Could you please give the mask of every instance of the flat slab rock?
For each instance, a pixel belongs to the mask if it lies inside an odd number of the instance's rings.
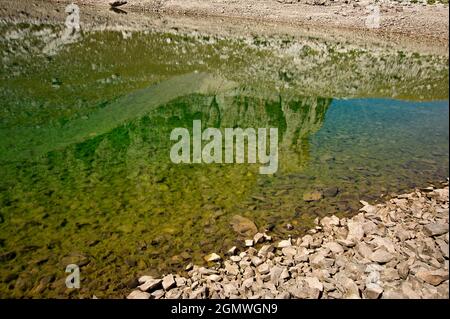
[[[449,232],[449,224],[437,223],[431,223],[424,226],[424,233],[428,235],[429,236],[438,236]]]
[[[127,297],[127,299],[150,299],[150,293],[145,292],[138,290],[134,290],[136,291],[132,291]]]

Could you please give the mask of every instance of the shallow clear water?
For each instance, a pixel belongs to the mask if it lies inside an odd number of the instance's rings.
[[[112,32],[85,34],[82,39],[64,46],[53,55],[28,54],[27,41],[34,41],[30,48],[43,46],[40,28],[24,26],[20,35],[2,41],[3,53],[0,96],[2,101],[0,156],[2,168],[0,178],[0,297],[121,296],[128,281],[143,273],[158,274],[182,269],[189,262],[202,263],[202,256],[212,252],[222,253],[234,245],[242,246],[242,239],[230,227],[231,216],[237,214],[251,218],[261,230],[269,226],[274,237],[297,236],[310,227],[316,217],[329,214],[350,215],[358,211],[360,199],[376,202],[393,194],[441,181],[448,176],[449,157],[448,62],[447,58],[353,49],[337,53],[350,44],[322,43],[316,39],[282,41],[272,46],[262,41],[221,39],[152,33],[138,33],[125,40],[120,33]],[[278,127],[280,136],[279,171],[273,176],[258,175],[259,164],[173,164],[169,159],[171,130],[176,127],[191,128],[194,119],[201,119],[204,127]],[[65,266],[69,263],[81,263],[82,287],[78,292],[65,289]],[[303,195],[320,189],[326,194],[320,201],[304,202]],[[294,226],[293,230],[285,229],[287,222]],[[323,49],[314,51],[312,43]],[[5,26],[4,34],[12,31]]]

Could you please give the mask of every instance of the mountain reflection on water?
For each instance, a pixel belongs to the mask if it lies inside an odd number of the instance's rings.
[[[50,58],[35,56],[35,61],[6,53],[0,79],[2,86],[0,93],[4,106],[1,111],[0,139],[0,253],[2,260],[0,267],[0,296],[67,297],[64,268],[69,263],[82,264],[82,288],[70,296],[119,296],[126,282],[141,273],[159,273],[182,269],[188,262],[203,263],[202,256],[212,252],[222,253],[235,245],[242,246],[242,238],[230,228],[231,217],[236,214],[248,217],[261,229],[270,228],[273,237],[298,236],[312,226],[314,218],[331,214],[350,215],[357,211],[360,199],[376,201],[387,195],[448,177],[448,95],[444,58],[388,53],[382,59],[390,68],[366,62],[380,57],[368,50],[339,51],[331,48],[334,44],[312,40],[284,42],[280,49],[294,56],[282,56],[266,46],[258,47],[256,42],[206,39],[154,33],[138,33],[126,41],[114,32],[85,34],[80,43],[72,44]],[[170,160],[170,132],[177,127],[192,128],[192,120],[201,120],[203,127],[227,128],[231,127],[250,128],[277,127],[279,131],[279,171],[271,177],[258,174],[259,164],[173,164]],[[318,189],[324,197],[317,201],[304,201],[304,197]],[[4,37],[1,46],[13,47],[22,43],[14,37],[9,43]],[[392,86],[403,101],[393,99]],[[31,36],[34,31],[25,29],[21,35]],[[294,226],[293,230],[286,230],[287,222]],[[326,47],[326,55],[316,47]],[[365,79],[364,70],[371,76]]]

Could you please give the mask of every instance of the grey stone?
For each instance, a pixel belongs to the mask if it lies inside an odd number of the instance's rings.
[[[261,265],[257,267],[257,269],[259,273],[265,275],[263,274],[268,274],[270,272],[270,268],[268,264],[266,263],[265,263],[261,264]]]
[[[342,246],[339,243],[335,242],[329,242],[325,244],[324,243],[324,247],[328,248],[329,249],[334,253],[336,254],[340,254],[344,252],[344,250]]]
[[[355,242],[355,243],[361,241],[364,235],[364,231],[362,227],[362,223],[355,221],[349,221],[347,224],[347,225],[349,232],[347,236],[347,240]]]
[[[384,249],[383,248],[379,249],[371,254],[370,258],[371,260],[382,264],[390,261],[395,257]]]
[[[365,296],[369,299],[376,299],[380,298],[383,292],[383,288],[380,286],[374,283],[370,283],[366,285],[366,288],[364,292]]]
[[[432,270],[434,271],[426,270],[420,271],[415,274],[415,276],[428,283],[434,286],[436,286],[445,281],[449,279],[449,275],[448,271],[443,270],[439,269],[440,270]]]
[[[146,282],[139,286],[138,287],[140,290],[145,292],[153,290],[157,288],[161,285],[162,281],[161,279],[148,279]]]
[[[127,299],[150,299],[150,293],[145,292],[138,290],[133,290],[127,297]]]
[[[429,236],[438,236],[449,232],[449,224],[437,223],[430,223],[432,224],[428,224],[423,227],[424,233]]]
[[[279,248],[283,248],[291,246],[291,240],[289,239],[287,240],[283,240],[279,242],[277,247]]]
[[[310,288],[314,289],[318,289],[319,291],[323,291],[324,288],[322,283],[321,283],[317,277],[305,277],[304,280],[306,281]]]
[[[220,261],[221,259],[221,258],[218,254],[214,253],[212,253],[208,255],[203,258],[208,262],[213,262]]]

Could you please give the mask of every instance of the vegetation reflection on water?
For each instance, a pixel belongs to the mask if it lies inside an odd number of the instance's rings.
[[[0,207],[0,297],[121,296],[122,289],[139,274],[179,271],[189,262],[203,263],[202,256],[212,252],[223,252],[235,245],[241,246],[243,238],[234,233],[229,223],[232,216],[237,214],[251,218],[260,229],[269,228],[275,237],[301,234],[310,227],[316,217],[330,214],[349,215],[357,211],[360,199],[376,201],[387,195],[446,178],[448,174],[448,79],[446,58],[390,53],[381,56],[363,49],[341,52],[330,44],[323,44],[326,55],[306,44],[290,55],[277,55],[269,44],[259,39],[241,41],[149,33],[138,34],[127,40],[113,32],[86,34],[81,42],[69,45],[53,56],[34,55],[34,61],[15,53],[25,51],[30,33],[39,44],[42,29],[25,25],[15,37],[3,37],[2,87]],[[176,127],[191,128],[193,119],[201,119],[204,127],[279,127],[280,169],[274,176],[258,175],[258,165],[238,164],[172,164],[169,158],[171,130]],[[81,265],[82,285],[79,291],[68,291],[65,286],[65,266],[71,262]],[[320,189],[325,196],[319,201],[304,202],[304,194]],[[297,59],[323,68],[299,73]],[[285,54],[300,44],[283,39],[278,48]],[[389,67],[369,63],[372,59],[385,62]],[[287,222],[295,227],[291,230],[286,229]],[[402,102],[391,97],[409,99]],[[2,33],[12,32],[9,26]]]

